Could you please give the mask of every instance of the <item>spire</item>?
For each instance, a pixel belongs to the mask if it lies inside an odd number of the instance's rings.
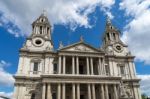
[[[111,19],[107,16],[106,20],[106,24],[111,24]]]

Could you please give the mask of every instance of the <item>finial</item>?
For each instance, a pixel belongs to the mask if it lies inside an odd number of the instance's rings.
[[[80,41],[83,42],[84,41],[83,36],[80,36]]]
[[[107,24],[111,24],[111,21],[108,15],[106,19]]]
[[[63,45],[61,40],[59,43],[59,49],[63,48]]]

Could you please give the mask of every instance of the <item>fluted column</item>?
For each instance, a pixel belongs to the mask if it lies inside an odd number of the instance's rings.
[[[63,74],[67,73],[66,72],[66,58],[67,57],[63,56]]]
[[[75,84],[73,84],[72,87],[72,99],[76,99],[75,96],[76,95],[75,90]]]
[[[90,73],[89,64],[89,58],[87,56],[86,61],[87,65],[86,63],[87,66],[87,75],[91,74]]]
[[[88,86],[88,99],[91,99],[91,87],[89,83]]]
[[[48,84],[47,95],[47,99],[52,99],[51,86],[51,84]]]
[[[95,88],[95,84],[92,84],[92,99],[96,99]]]
[[[105,85],[105,99],[106,99],[110,98],[108,96],[108,85]]]
[[[76,74],[79,74],[79,59],[80,58],[76,57]]]
[[[61,56],[59,56],[59,62],[58,71],[59,69],[58,73],[61,74],[61,66],[62,68],[61,63]]]
[[[114,99],[118,99],[117,89],[116,86],[118,85],[113,85],[114,89]]]
[[[57,89],[57,99],[61,99],[61,84],[58,84]]]
[[[91,68],[91,75],[95,74],[94,73],[93,68],[93,58],[90,58]]]
[[[46,99],[45,98],[46,86],[46,84],[43,84],[42,95],[42,99]]]
[[[72,60],[72,74],[75,74],[75,59],[73,55]]]
[[[105,99],[104,90],[104,85],[102,83],[100,86],[100,90],[101,94],[100,92],[101,96],[101,99]]]
[[[77,84],[77,99],[80,99],[80,84]]]
[[[63,89],[62,94],[62,99],[66,99],[66,88],[65,84],[63,84],[62,89]]]

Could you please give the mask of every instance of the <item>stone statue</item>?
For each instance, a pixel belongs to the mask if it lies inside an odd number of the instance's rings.
[[[120,87],[120,97],[123,98],[131,98],[132,96],[130,89],[129,89],[126,84],[125,86],[121,80]]]
[[[63,48],[63,45],[61,40],[59,44],[59,49]]]
[[[125,87],[124,86],[122,81],[121,80],[120,87],[120,96],[122,97],[126,97]]]

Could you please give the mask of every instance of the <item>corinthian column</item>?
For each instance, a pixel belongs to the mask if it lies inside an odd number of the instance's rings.
[[[80,99],[80,84],[77,84],[77,99]]]
[[[101,75],[101,71],[102,73],[101,68],[101,59],[99,57],[98,61],[99,65],[98,64],[99,68],[98,71],[99,75]]]
[[[89,83],[88,86],[88,99],[91,99],[91,87]]]
[[[108,85],[105,85],[105,99],[109,99],[108,94]]]
[[[48,84],[47,97],[47,99],[52,99],[51,86],[51,84]]]
[[[79,74],[79,59],[80,58],[76,57],[76,73]]]
[[[61,56],[59,56],[59,62],[58,71],[59,69],[58,73],[61,74]]]
[[[95,74],[94,73],[93,68],[93,60],[94,59],[90,58],[91,68],[91,75]]]
[[[87,75],[91,74],[90,73],[89,68],[89,58],[87,56],[86,60],[87,64],[86,63],[87,67]]]
[[[72,87],[72,99],[76,99],[75,96],[76,92],[75,94],[75,84],[73,84]]]
[[[57,98],[60,99],[61,99],[61,84],[58,84],[57,89]]]
[[[64,83],[62,87],[63,89],[62,94],[63,92],[62,96],[62,99],[66,99],[66,87]]]
[[[75,59],[73,55],[72,60],[72,74],[75,74]]]
[[[66,58],[67,57],[63,56],[63,74],[67,73],[66,72]]]
[[[46,84],[43,84],[42,95],[42,99],[46,99],[45,98],[46,86]]]
[[[114,87],[114,99],[118,99],[118,95],[117,92],[116,85],[112,86]]]
[[[93,98],[91,99],[96,99],[95,88],[95,84],[92,84],[92,94]]]
[[[100,92],[101,96],[101,99],[105,99],[104,92],[104,85],[101,84],[100,86],[100,90],[101,94]]]

